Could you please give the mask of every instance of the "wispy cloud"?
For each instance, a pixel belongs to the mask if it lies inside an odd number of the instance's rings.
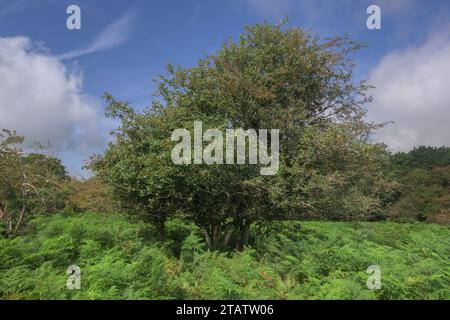
[[[101,31],[90,45],[86,47],[78,49],[59,55],[58,58],[62,60],[73,59],[78,57],[96,52],[113,48],[121,45],[125,43],[128,39],[131,33],[136,16],[134,10],[128,10],[125,14],[115,21],[110,24],[104,29]]]

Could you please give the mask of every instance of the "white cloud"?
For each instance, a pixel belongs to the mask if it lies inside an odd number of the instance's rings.
[[[63,60],[76,58],[81,56],[99,51],[110,49],[119,46],[123,44],[127,41],[129,37],[131,32],[134,19],[135,17],[133,10],[127,12],[121,17],[117,20],[108,25],[94,40],[90,45],[84,48],[74,50],[63,54],[58,57]]]
[[[27,142],[38,141],[44,143],[50,142],[55,148],[62,150],[75,150],[87,154],[97,147],[102,146],[105,140],[98,129],[103,118],[99,114],[99,107],[92,97],[82,93],[82,76],[80,72],[69,71],[58,59],[43,51],[28,38],[22,37],[13,38],[0,38],[0,128],[14,129],[28,138]]]
[[[369,108],[369,119],[380,122],[389,121],[396,122],[379,131],[376,139],[386,142],[393,150],[408,150],[415,146],[422,145],[431,145],[435,146],[450,145],[450,87],[449,83],[450,67],[450,37],[445,34],[432,36],[424,45],[417,47],[411,47],[405,50],[386,55],[379,64],[370,74],[371,81],[376,87],[373,93],[374,101]]]

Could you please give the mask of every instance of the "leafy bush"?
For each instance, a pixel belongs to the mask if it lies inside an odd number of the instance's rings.
[[[82,212],[89,211],[109,213],[119,211],[119,203],[113,199],[112,193],[109,187],[102,183],[95,176],[89,179],[81,181],[73,178],[66,183],[66,187],[68,190],[69,195],[66,206],[73,211],[78,211]]]
[[[409,172],[399,179],[402,186],[402,197],[390,209],[388,214],[391,219],[396,221],[411,222],[419,220],[444,224],[450,224],[450,166],[445,167],[438,167],[431,169],[415,169]]]

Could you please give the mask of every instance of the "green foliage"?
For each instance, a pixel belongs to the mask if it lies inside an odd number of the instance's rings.
[[[172,296],[166,277],[166,271],[171,261],[161,248],[145,245],[139,235],[140,227],[119,215],[103,215],[86,213],[81,215],[42,217],[35,219],[28,226],[30,235],[0,242],[0,272],[2,276],[0,280],[0,297],[12,299],[18,298],[29,299],[152,299],[168,298]],[[82,268],[82,291],[71,291],[66,288],[67,268],[74,264]]]
[[[164,239],[166,219],[183,213],[182,218],[195,223],[201,230],[210,248],[233,247],[241,251],[248,242],[250,226],[277,220],[315,218],[339,220],[372,219],[384,209],[382,199],[392,186],[391,181],[382,174],[389,158],[384,145],[370,143],[369,136],[378,126],[366,122],[364,104],[370,100],[367,83],[353,80],[353,55],[362,46],[346,38],[321,39],[299,29],[263,23],[248,27],[238,41],[228,41],[214,54],[199,60],[196,66],[189,68],[167,66],[167,76],[161,76],[158,82],[160,99],[154,100],[150,108],[140,112],[106,94],[107,115],[120,121],[120,126],[114,133],[114,142],[110,143],[105,153],[91,161],[91,167],[102,181],[110,185],[116,197],[139,213],[145,221],[153,223]],[[280,172],[275,176],[261,177],[258,165],[192,165],[176,166],[171,159],[171,151],[174,145],[170,140],[173,130],[181,128],[192,129],[194,120],[202,121],[205,128],[233,129],[280,129]]]
[[[429,147],[421,146],[406,153],[403,152],[395,154],[391,157],[391,172],[397,176],[399,183],[399,188],[388,201],[391,205],[388,211],[387,216],[395,221],[409,222],[418,221],[424,221],[443,224],[450,224],[450,148],[444,147]]]
[[[64,208],[65,204],[66,195],[61,185],[67,178],[67,174],[59,159],[54,158],[52,154],[49,154],[47,149],[39,145],[34,146],[41,152],[37,153],[27,154],[22,150],[24,137],[18,136],[15,131],[3,130],[0,133],[0,220],[7,230],[7,235],[12,236],[18,233],[23,225],[32,215],[40,213],[51,213]]]
[[[110,213],[118,211],[120,207],[118,201],[114,200],[112,192],[110,188],[95,177],[84,180],[70,179],[65,185],[69,196],[66,202],[66,206],[68,210],[80,212],[84,212],[88,211]]]
[[[411,222],[416,221],[426,221],[444,224],[450,224],[450,166],[445,167],[435,167],[431,169],[414,169],[401,176],[399,180],[401,187],[401,196],[397,202],[389,209],[388,216],[395,221]]]
[[[43,154],[37,153],[31,153],[26,156],[24,162],[29,165],[36,166],[36,173],[41,175],[45,175],[50,174],[54,177],[59,180],[63,180],[68,179],[68,174],[60,159],[53,157],[49,157]]]
[[[450,147],[434,147],[420,146],[406,153],[402,152],[395,154],[392,158],[392,162],[393,170],[399,174],[399,175],[403,175],[410,171],[414,169],[431,169],[437,167],[445,167],[450,165]]]
[[[390,222],[371,223],[367,222],[283,222],[273,226],[279,231],[266,234],[252,230],[253,243],[242,252],[213,252],[208,250],[196,227],[184,224],[179,220],[169,221],[168,246],[155,243],[147,239],[158,237],[155,231],[122,215],[86,213],[77,215],[37,217],[31,221],[27,235],[9,239],[0,239],[0,299],[450,299],[450,275],[448,271],[448,261],[450,257],[450,228],[429,224],[398,224]],[[381,269],[381,289],[372,291],[366,288],[367,275],[366,270],[369,265],[378,265]],[[81,290],[66,289],[67,267],[74,264],[81,268]],[[172,248],[180,248],[179,256]]]

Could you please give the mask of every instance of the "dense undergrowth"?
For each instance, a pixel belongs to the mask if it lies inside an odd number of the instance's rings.
[[[34,218],[24,236],[8,239],[0,238],[0,299],[7,299],[450,299],[450,274],[449,270],[450,246],[450,228],[443,226],[428,224],[400,224],[389,222],[346,223],[338,222],[288,222],[271,226],[279,231],[265,234],[254,230],[251,245],[242,252],[213,252],[206,250],[206,246],[196,227],[173,219],[168,224],[168,240],[162,244],[156,240],[156,231],[149,226],[131,220],[125,216],[87,213],[74,215],[61,215]],[[66,286],[68,265],[77,264],[82,269],[81,290],[69,290]],[[381,269],[381,290],[367,290],[366,282],[369,275],[365,271],[369,265],[378,265]]]

